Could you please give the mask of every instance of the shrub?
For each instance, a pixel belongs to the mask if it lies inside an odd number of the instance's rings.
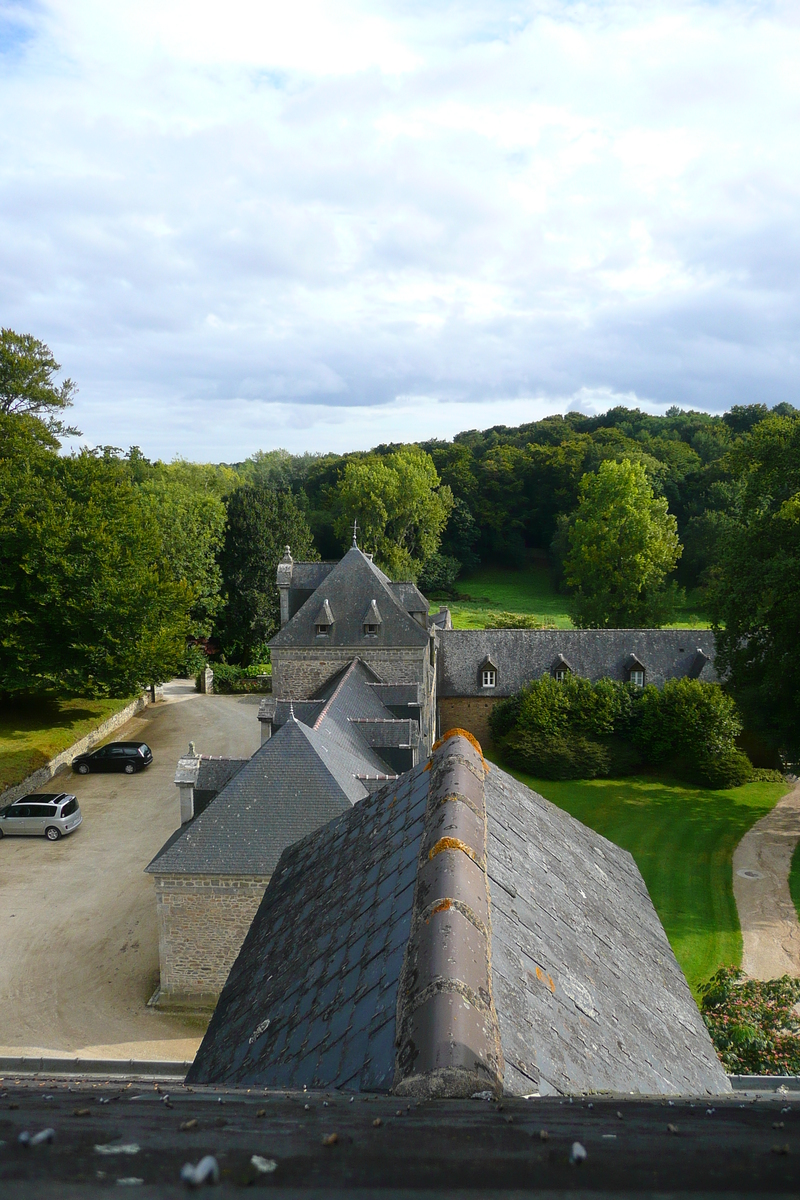
[[[776,980],[763,981],[745,979],[742,971],[731,967],[723,967],[701,988],[701,1011],[720,1060],[728,1073],[789,1075],[800,1073],[800,1019],[794,1011],[794,1006],[800,999],[800,980],[786,976]]]
[[[672,755],[713,755],[728,751],[741,732],[742,726],[735,702],[719,685],[685,678],[666,682],[662,691],[649,685],[642,693],[642,713],[636,735],[638,743],[651,762],[659,762]]]
[[[256,664],[249,667],[242,667],[219,663],[213,665],[215,691],[221,694],[250,693],[267,690],[259,680],[258,675],[271,675],[271,664]]]
[[[419,585],[423,592],[439,592],[450,593],[454,587],[457,578],[461,571],[462,565],[458,558],[436,552],[426,562],[419,576]]]
[[[533,615],[508,612],[504,611],[500,613],[487,613],[484,622],[484,629],[527,629],[536,630],[557,628],[554,624],[545,622]]]
[[[643,689],[604,678],[594,683],[573,674],[558,682],[547,674],[524,688],[516,695],[496,705],[490,719],[490,732],[502,756],[511,764],[546,778],[588,778],[629,773],[642,765],[670,765],[670,769],[699,784],[714,788],[726,788],[742,785],[752,776],[752,767],[746,755],[734,743],[742,727],[734,701],[717,685],[687,679],[669,681],[662,691],[651,685]]]

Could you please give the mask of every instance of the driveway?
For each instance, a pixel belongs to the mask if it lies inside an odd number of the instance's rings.
[[[800,783],[767,814],[750,829],[737,846],[733,856],[733,885],[743,940],[742,968],[749,977],[764,980],[775,979],[785,975],[800,977],[800,923],[790,893],[788,881],[792,857],[800,836]]]
[[[0,1004],[4,1016],[0,1054],[79,1054],[85,1057],[192,1059],[205,1027],[189,1018],[176,1018],[145,1007],[158,982],[158,938],[153,880],[143,869],[180,823],[178,791],[173,782],[177,760],[193,740],[200,753],[248,758],[260,744],[256,697],[200,696],[180,680],[165,688],[165,700],[144,710],[107,740],[146,740],[155,758],[149,769],[137,775],[61,775],[41,791],[66,790],[78,795],[84,820],[78,831],[54,844],[39,838],[5,838],[0,841]]]

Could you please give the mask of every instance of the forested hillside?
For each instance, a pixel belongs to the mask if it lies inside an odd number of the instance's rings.
[[[70,379],[58,385],[52,353],[37,339],[1,330],[0,352],[0,696],[48,691],[117,696],[191,666],[204,653],[248,669],[268,660],[268,642],[278,625],[274,572],[287,542],[299,557],[338,558],[350,543],[356,522],[359,542],[394,579],[413,578],[430,594],[453,596],[461,578],[502,568],[530,579],[531,558],[550,567],[573,623],[584,628],[655,626],[670,623],[687,587],[695,590],[717,629],[718,662],[750,725],[793,753],[800,750],[800,412],[788,404],[737,406],[720,416],[672,409],[661,417],[618,407],[595,417],[571,412],[521,426],[465,431],[452,440],[386,446],[345,455],[293,455],[274,449],[230,465],[151,462],[135,447],[62,452],[61,439],[76,432],[62,423],[75,389]],[[531,608],[494,615],[501,625],[520,621]]]
[[[656,493],[665,497],[676,520],[683,551],[676,571],[683,586],[696,587],[712,563],[718,539],[719,516],[736,506],[740,479],[728,455],[765,417],[778,415],[796,417],[799,411],[785,403],[772,409],[758,404],[734,407],[722,416],[671,409],[663,417],[618,407],[595,417],[572,412],[513,428],[501,426],[458,433],[451,442],[433,441],[419,443],[431,457],[442,484],[450,488],[454,501],[439,552],[457,558],[466,572],[481,562],[523,567],[527,547],[564,552],[558,541],[559,520],[575,510],[581,479],[606,460],[641,462]],[[397,446],[380,446],[368,453],[293,456],[281,450],[259,453],[233,467],[245,478],[262,480],[273,487],[290,489],[301,498],[321,557],[335,558],[349,539],[335,533],[336,485],[348,463],[396,452]]]

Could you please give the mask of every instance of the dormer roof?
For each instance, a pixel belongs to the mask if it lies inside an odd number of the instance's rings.
[[[325,598],[322,605],[319,610],[315,619],[315,626],[325,625],[326,626],[332,626],[334,623],[334,617],[330,605],[329,600]]]
[[[382,625],[382,618],[375,599],[373,598],[364,615],[362,624],[366,625],[369,624]]]

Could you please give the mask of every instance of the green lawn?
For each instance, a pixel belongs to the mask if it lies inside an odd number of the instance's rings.
[[[470,629],[485,628],[488,613],[508,612],[533,615],[543,622],[562,628],[572,628],[572,623],[567,613],[567,597],[558,593],[552,585],[549,569],[541,559],[537,559],[521,570],[495,567],[484,568],[456,582],[456,591],[469,600],[447,600],[455,628]],[[710,623],[694,597],[688,595],[686,603],[679,611],[674,628],[708,628]]]
[[[41,697],[14,701],[0,708],[0,790],[16,784],[127,705],[131,699],[57,699]]]
[[[625,779],[558,782],[534,779],[516,771],[510,771],[516,778],[632,854],[641,872],[674,951],[693,992],[723,964],[741,964],[742,942],[732,885],[732,852],[745,832],[772,808],[789,787],[784,783],[754,783],[721,792],[687,786],[670,779],[644,776]]]

